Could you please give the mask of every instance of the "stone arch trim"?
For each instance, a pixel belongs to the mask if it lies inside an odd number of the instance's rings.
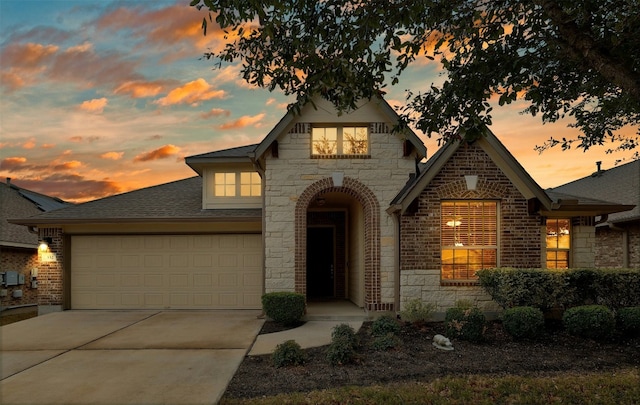
[[[295,211],[295,291],[306,295],[306,269],[307,217],[308,208],[311,202],[322,193],[333,192],[338,192],[346,194],[356,199],[363,206],[364,222],[364,274],[365,278],[364,289],[364,295],[365,307],[369,310],[382,310],[381,295],[380,265],[381,261],[380,246],[380,205],[373,192],[364,184],[353,178],[345,177],[342,186],[335,186],[332,178],[326,178],[319,180],[307,187],[297,200]]]

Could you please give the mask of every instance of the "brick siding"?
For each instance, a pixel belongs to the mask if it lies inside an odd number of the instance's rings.
[[[25,276],[25,284],[14,286],[0,286],[0,290],[6,290],[6,296],[0,296],[0,305],[4,308],[27,305],[34,305],[38,303],[38,289],[31,288],[30,278],[32,269],[38,269],[38,257],[37,250],[33,249],[3,247],[0,248],[0,272],[15,271]],[[12,293],[16,290],[22,290],[22,297],[14,298]]]

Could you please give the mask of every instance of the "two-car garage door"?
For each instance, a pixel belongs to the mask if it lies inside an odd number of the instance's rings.
[[[71,236],[71,308],[76,309],[256,309],[261,307],[260,299],[263,289],[261,236],[257,234],[226,234],[222,235],[141,235]]]

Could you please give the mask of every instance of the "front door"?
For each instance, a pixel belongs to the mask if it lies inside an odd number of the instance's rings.
[[[307,298],[312,299],[331,298],[335,296],[334,287],[335,274],[334,235],[334,227],[310,227],[307,231]]]

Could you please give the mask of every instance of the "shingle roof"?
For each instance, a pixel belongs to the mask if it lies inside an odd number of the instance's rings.
[[[619,222],[640,219],[640,159],[635,161],[609,169],[597,171],[591,175],[551,189],[547,192],[564,193],[570,195],[576,196],[581,199],[588,198],[616,202],[614,203],[629,205],[635,205],[635,208],[628,211],[618,213],[610,214],[608,218],[610,222]]]
[[[259,144],[254,144],[232,148],[210,152],[202,154],[190,156],[185,159],[211,158],[247,157],[249,153],[253,152],[258,145]]]
[[[30,232],[27,227],[6,222],[10,218],[25,217],[39,214],[45,211],[49,211],[72,205],[71,204],[57,198],[51,197],[22,188],[12,184],[0,183],[0,220],[2,224],[0,227],[0,245],[6,246],[25,247],[36,247],[38,242],[38,235]]]
[[[196,177],[190,178],[141,189],[88,202],[59,210],[41,214],[34,217],[18,219],[12,222],[29,225],[67,223],[100,223],[116,221],[121,222],[147,222],[232,221],[236,220],[257,221],[261,220],[262,209],[242,209],[202,210],[202,177]]]

